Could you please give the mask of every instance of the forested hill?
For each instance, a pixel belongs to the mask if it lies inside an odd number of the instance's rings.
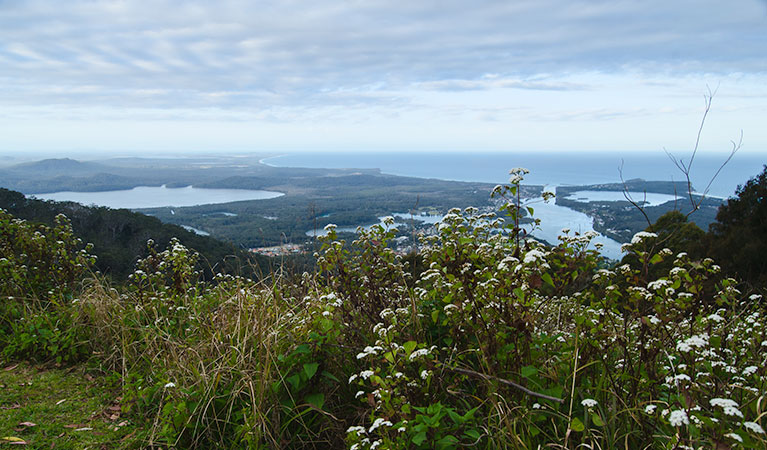
[[[249,254],[229,244],[207,236],[201,236],[176,225],[166,224],[155,218],[123,209],[113,209],[102,207],[88,207],[72,202],[58,202],[29,199],[19,192],[0,188],[0,207],[18,218],[51,226],[57,214],[63,214],[71,220],[73,232],[85,242],[94,244],[93,254],[97,256],[96,268],[103,273],[109,275],[116,281],[124,280],[133,270],[135,261],[147,253],[147,240],[152,239],[160,249],[165,248],[170,240],[175,236],[184,245],[197,251],[201,255],[201,267],[209,273],[212,266],[225,264],[227,267],[217,267],[217,271],[232,272],[250,276],[269,272],[269,260],[264,257]]]

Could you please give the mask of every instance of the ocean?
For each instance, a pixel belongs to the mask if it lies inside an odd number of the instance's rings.
[[[337,168],[378,168],[385,174],[460,181],[472,181],[498,184],[508,181],[508,171],[515,167],[526,167],[531,173],[524,178],[526,184],[551,186],[570,185],[582,185],[617,182],[621,180],[620,167],[623,172],[623,179],[642,178],[649,181],[682,181],[685,177],[662,150],[642,153],[622,153],[617,151],[604,153],[432,153],[418,152],[362,153],[294,153],[263,159],[263,163],[280,167]],[[721,171],[711,185],[709,195],[725,198],[733,196],[737,187],[759,173],[767,162],[767,155],[752,153],[738,152]],[[691,174],[694,189],[701,193],[729,154],[723,151],[722,154],[699,153],[693,162]],[[689,155],[677,154],[686,161]]]

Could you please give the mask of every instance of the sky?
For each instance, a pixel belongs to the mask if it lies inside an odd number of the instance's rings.
[[[743,152],[767,153],[767,0],[587,0],[420,0],[202,1],[0,0],[0,154],[90,152],[102,154],[328,151],[640,151],[686,151],[693,147],[708,93],[715,93],[700,142],[701,152],[727,152],[743,131]]]

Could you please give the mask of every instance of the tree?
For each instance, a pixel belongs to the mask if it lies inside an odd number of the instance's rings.
[[[709,238],[709,253],[723,268],[726,274],[737,277],[757,287],[767,287],[767,216],[767,166],[764,166],[761,173],[736,190],[736,197],[729,199],[718,211],[715,222],[710,225]]]

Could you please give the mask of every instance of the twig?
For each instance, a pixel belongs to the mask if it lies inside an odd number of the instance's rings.
[[[467,369],[455,367],[451,367],[438,362],[442,368],[454,372],[487,380],[493,380],[512,387],[528,395],[539,398],[560,403],[560,404],[564,403],[564,400],[559,398],[550,396],[533,391],[523,386],[512,381],[486,374]]]
[[[644,206],[633,200],[630,194],[629,188],[624,178],[623,173],[623,166],[624,162],[621,159],[621,164],[618,169],[619,174],[621,182],[623,185],[623,194],[625,199],[641,213],[644,217],[649,226],[651,226],[652,222],[645,211]],[[646,191],[645,193],[645,201],[646,199]]]

